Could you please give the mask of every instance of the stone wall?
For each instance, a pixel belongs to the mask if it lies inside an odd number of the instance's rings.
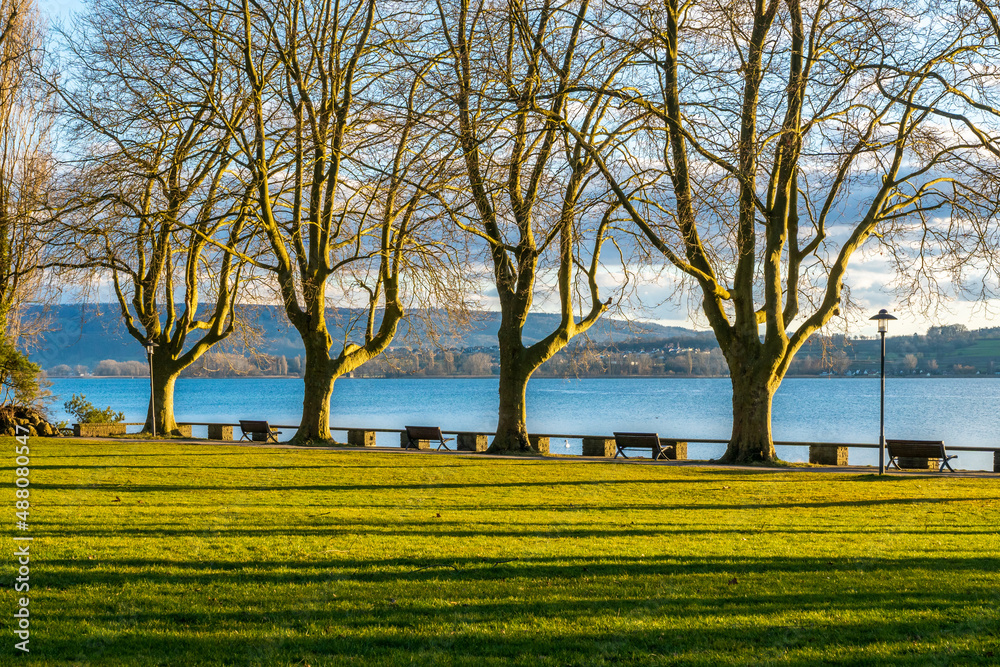
[[[121,423],[113,424],[73,424],[74,434],[77,437],[105,437],[117,435],[124,435],[126,432],[126,425]]]
[[[810,464],[841,466],[848,466],[848,447],[824,445],[809,445],[809,460]]]
[[[488,436],[485,434],[469,433],[459,433],[457,436],[457,450],[462,451],[485,452],[488,448]]]
[[[538,450],[542,454],[546,455],[549,454],[550,448],[550,438],[545,436],[529,435],[529,441],[532,447]]]
[[[347,439],[349,446],[366,447],[374,447],[376,444],[376,432],[374,431],[357,429],[351,429],[347,431],[348,438]]]
[[[582,439],[582,456],[592,456],[613,458],[617,451],[614,438],[587,437]]]

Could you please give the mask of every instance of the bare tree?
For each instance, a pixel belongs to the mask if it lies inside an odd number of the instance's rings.
[[[170,6],[154,2],[111,0],[95,3],[69,42],[73,57],[67,65],[74,84],[61,90],[65,119],[74,132],[74,148],[78,153],[61,213],[62,243],[72,249],[76,260],[63,266],[92,269],[96,280],[110,282],[128,332],[141,344],[152,343],[153,390],[145,428],[160,434],[179,434],[174,414],[174,385],[181,372],[235,330],[237,297],[245,280],[245,258],[253,251],[248,222],[249,188],[232,174],[229,128],[242,124],[246,112],[237,81],[223,73],[218,57],[196,40],[201,24]],[[225,18],[204,7],[203,21],[215,24]]]
[[[52,161],[50,153],[51,118],[49,97],[40,85],[37,76],[41,62],[43,44],[37,11],[32,0],[0,0],[0,314],[3,324],[2,334],[15,342],[21,336],[22,306],[37,293],[43,277],[39,267],[43,262],[45,229],[42,223],[46,189],[52,178]]]
[[[617,82],[601,89],[639,117],[650,117],[646,140],[604,151],[590,143],[604,176],[613,182],[655,164],[665,175],[666,188],[646,187],[639,198],[616,186],[619,202],[649,243],[700,293],[702,313],[714,331],[729,367],[733,390],[733,427],[725,461],[768,461],[775,458],[771,432],[771,400],[795,354],[810,336],[849,306],[846,280],[849,260],[868,249],[887,254],[902,292],[915,300],[972,276],[981,289],[984,276],[996,275],[994,226],[997,202],[996,115],[989,103],[997,47],[990,22],[961,2],[920,3],[775,0],[724,0],[696,3],[666,2],[617,2],[615,19],[593,24],[595,32],[632,50]],[[578,137],[585,133],[565,113],[562,121]],[[547,108],[537,108],[544,118],[555,117]]]
[[[612,303],[600,297],[601,250],[611,231],[619,204],[604,197],[605,188],[586,145],[606,150],[618,143],[629,127],[606,123],[611,98],[590,94],[578,86],[581,80],[612,75],[616,65],[601,56],[599,43],[581,44],[590,3],[506,3],[438,0],[437,6],[440,31],[427,44],[443,46],[441,85],[450,102],[464,164],[468,203],[459,198],[448,203],[456,226],[484,245],[502,316],[498,336],[500,353],[499,418],[490,452],[532,449],[526,427],[526,387],[532,373],[570,341],[593,325]],[[554,282],[561,322],[549,335],[530,345],[524,341],[521,330],[546,279]],[[579,134],[569,134],[558,119],[572,114]],[[549,115],[540,119],[532,107],[542,104]]]
[[[238,139],[238,158],[254,188],[253,204],[258,227],[268,243],[268,256],[257,265],[272,276],[286,314],[306,346],[303,413],[295,441],[329,440],[329,404],[336,379],[379,355],[391,342],[408,305],[436,294],[447,302],[461,298],[453,286],[451,264],[440,260],[448,250],[434,230],[441,210],[429,193],[440,189],[448,154],[433,129],[420,121],[435,103],[419,74],[409,78],[391,58],[411,30],[399,4],[362,1],[328,3],[311,0],[246,0],[224,5],[231,16],[238,17],[239,30],[221,35],[239,57],[230,63],[247,79],[250,122],[232,130]],[[343,323],[344,339],[334,344],[328,328],[328,306],[332,300],[349,306],[350,320]]]

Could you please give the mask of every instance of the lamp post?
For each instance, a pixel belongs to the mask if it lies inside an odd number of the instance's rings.
[[[151,390],[150,399],[150,420],[152,433],[152,437],[156,438],[155,413],[155,400],[154,391],[153,368],[153,354],[154,348],[158,346],[151,338],[144,343],[147,354],[150,372],[150,386]]]
[[[896,320],[897,318],[888,313],[886,309],[881,309],[878,314],[869,319],[878,321],[878,331],[881,337],[881,352],[880,357],[881,361],[880,382],[881,386],[880,391],[880,425],[879,448],[879,474],[883,475],[885,470],[884,465],[885,442],[884,431],[885,401],[885,337],[887,332],[889,320]]]

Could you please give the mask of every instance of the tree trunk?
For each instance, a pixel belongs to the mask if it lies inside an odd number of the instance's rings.
[[[520,339],[520,326],[512,327],[502,321],[498,337],[500,352],[499,412],[497,430],[488,451],[492,453],[504,453],[518,451],[538,451],[532,449],[526,426],[526,387],[534,368],[528,368],[524,358],[525,350]]]
[[[488,451],[492,453],[503,453],[517,451],[539,451],[531,446],[526,426],[526,388],[531,372],[526,373],[519,367],[501,367],[499,394],[499,410],[498,425],[494,438]]]
[[[773,462],[777,459],[772,439],[771,424],[771,409],[773,396],[777,383],[770,373],[751,370],[744,372],[731,368],[733,416],[732,434],[725,453],[721,461],[731,463]]]
[[[303,337],[305,348],[304,394],[302,415],[298,431],[291,441],[294,444],[305,444],[315,442],[327,442],[331,441],[329,417],[330,402],[336,377],[333,371],[329,353],[330,342],[327,333],[323,330]]]
[[[160,360],[154,352],[152,367],[152,399],[147,409],[147,417],[143,430],[150,433],[155,411],[155,432],[157,436],[181,435],[175,420],[174,407],[174,391],[176,381],[182,369]]]

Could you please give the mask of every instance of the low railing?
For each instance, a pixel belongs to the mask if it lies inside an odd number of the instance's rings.
[[[878,449],[879,444],[865,443],[786,441],[774,441],[774,446],[798,446],[843,447],[865,449]],[[581,440],[586,438],[613,439],[613,435],[553,433],[532,433],[531,436],[546,437],[552,439],[572,439]],[[405,433],[405,428],[381,428],[359,427],[329,426],[331,432],[362,431],[381,433]],[[729,439],[669,437],[663,439],[702,444],[728,444]],[[947,450],[986,452],[1000,452],[1000,447],[964,446],[955,446],[949,445]],[[449,435],[484,435],[491,437],[494,432],[485,430],[475,431],[451,430],[442,428],[442,432]],[[221,425],[239,428],[239,423],[202,422],[190,422],[184,421],[177,424],[189,426],[206,426]],[[298,430],[299,424],[270,424],[272,428]],[[145,425],[142,423],[130,424],[126,425]]]
[[[809,447],[810,462],[831,465],[847,465],[847,450],[852,449],[879,449],[877,444],[863,443],[783,441],[774,441],[775,447]],[[549,441],[554,439],[579,440],[583,442],[583,456],[614,456],[613,435],[554,433],[534,433],[529,436],[534,444],[542,451],[549,451]],[[330,426],[330,432],[347,432],[349,444],[368,447],[375,447],[375,433],[393,433],[401,435],[401,445],[406,429],[388,428],[365,428]],[[190,435],[192,427],[209,427],[209,439],[225,441],[234,439],[235,429],[239,428],[239,423],[201,422],[177,422],[183,435]],[[484,451],[487,447],[487,441],[493,434],[488,431],[462,431],[441,429],[445,434],[457,436],[459,449],[467,451]],[[687,444],[727,444],[729,439],[697,438],[660,438],[675,445],[674,454],[680,458],[686,458]],[[993,453],[993,472],[1000,472],[1000,447],[948,445],[947,451]],[[284,424],[270,424],[273,429],[297,430],[300,425]],[[142,422],[126,422],[117,426],[144,426]],[[106,434],[89,432],[84,434],[92,437]]]

